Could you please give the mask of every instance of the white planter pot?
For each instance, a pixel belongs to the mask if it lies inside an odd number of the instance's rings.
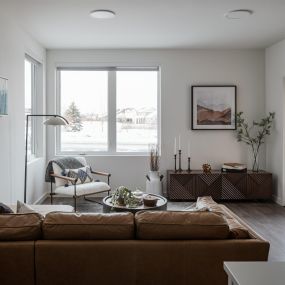
[[[149,176],[149,181],[147,178],[146,185],[146,193],[153,194],[163,195],[162,194],[162,181],[160,181],[160,176],[158,171],[149,171],[148,178]]]

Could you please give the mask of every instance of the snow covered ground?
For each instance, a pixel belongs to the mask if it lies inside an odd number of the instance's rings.
[[[61,138],[62,143],[61,147],[61,151],[76,151],[86,153],[84,152],[97,151],[107,151],[108,143],[108,129],[107,122],[89,121],[82,121],[83,129],[79,132],[68,132],[62,127]],[[147,152],[149,148],[149,144],[153,144],[157,143],[157,128],[143,128],[140,124],[140,128],[134,128],[134,124],[131,128],[124,128],[127,126],[125,124],[123,129],[123,123],[117,123],[117,152]]]

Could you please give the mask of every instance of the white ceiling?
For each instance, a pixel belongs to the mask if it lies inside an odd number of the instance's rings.
[[[48,49],[61,48],[263,48],[285,38],[285,0],[0,0],[0,9],[14,19],[29,33]],[[254,13],[251,17],[241,20],[228,20],[223,15],[228,11],[234,9],[246,9],[253,9]],[[114,19],[104,20],[93,19],[89,16],[89,12],[95,9],[113,9],[117,15]]]

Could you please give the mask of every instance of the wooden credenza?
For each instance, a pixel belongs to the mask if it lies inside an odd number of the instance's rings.
[[[213,171],[209,174],[203,173],[203,171],[194,170],[190,172],[186,171],[180,172],[175,172],[171,170],[167,170],[167,189],[168,199],[173,200],[195,200],[200,196],[211,196],[216,200],[237,200],[266,199],[272,199],[272,174],[268,172],[264,171],[255,172],[249,171],[245,173],[226,173],[219,171]]]

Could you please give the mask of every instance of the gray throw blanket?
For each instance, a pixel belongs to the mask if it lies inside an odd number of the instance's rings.
[[[55,183],[55,178],[51,176],[50,177],[50,173],[53,173],[53,168],[52,164],[55,163],[63,170],[68,169],[75,169],[80,168],[85,166],[77,158],[71,157],[62,157],[49,161],[49,162],[46,169],[45,180],[45,182],[50,182]]]

